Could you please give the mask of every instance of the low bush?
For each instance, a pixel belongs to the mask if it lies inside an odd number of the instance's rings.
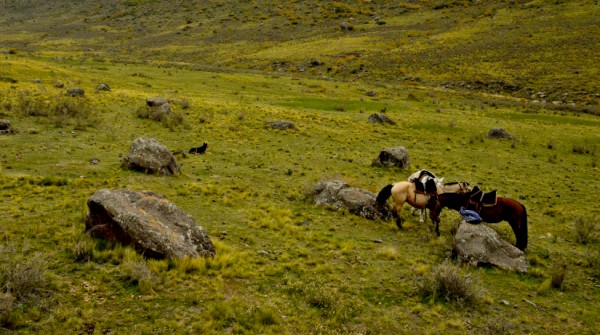
[[[562,260],[558,260],[552,264],[552,266],[550,270],[551,274],[551,286],[558,289],[564,289],[564,282],[567,277],[568,273],[568,268],[566,263]]]
[[[478,279],[469,274],[464,274],[458,266],[449,263],[445,263],[437,266],[433,266],[429,275],[422,276],[418,276],[414,279],[419,295],[424,299],[436,299],[440,298],[449,302],[470,303],[475,303],[481,300],[483,290],[480,286]]]
[[[600,278],[600,249],[594,251],[590,249],[589,251],[588,249],[587,257],[588,265],[591,270],[593,275],[596,277]]]
[[[574,229],[578,243],[587,244],[591,241],[591,236],[595,229],[595,223],[594,219],[590,216],[576,216],[574,219]]]

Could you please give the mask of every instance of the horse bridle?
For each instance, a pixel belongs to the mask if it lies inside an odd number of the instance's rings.
[[[429,216],[433,222],[437,222],[437,221],[439,218],[439,214],[434,214],[439,212],[438,211],[438,210],[441,206],[441,204],[439,200],[438,195],[434,195],[430,200],[431,203],[431,200],[435,199],[435,206],[433,212],[430,208],[429,211]]]

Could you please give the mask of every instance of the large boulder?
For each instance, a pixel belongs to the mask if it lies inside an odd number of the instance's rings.
[[[470,224],[463,221],[460,226],[455,237],[455,241],[457,253],[459,260],[475,265],[484,265],[491,264],[507,270],[517,270],[523,272],[528,272],[529,263],[525,256],[524,252],[507,242],[501,239],[497,232],[488,226],[481,224]]]
[[[411,167],[409,156],[408,152],[404,146],[400,146],[393,148],[388,148],[381,151],[378,157],[373,160],[372,165],[378,166],[389,167],[399,167],[403,169],[407,169]]]
[[[351,213],[371,220],[379,219],[387,221],[391,219],[392,215],[390,207],[386,204],[385,206],[380,206],[376,201],[377,195],[364,189],[354,188],[342,181],[335,181],[331,182],[319,182],[314,187],[314,204],[324,206],[330,206],[347,209]]]
[[[270,126],[275,129],[284,130],[289,130],[287,129],[294,130],[296,129],[294,124],[288,121],[280,120],[276,121],[272,121],[274,122],[267,121],[266,123]]]
[[[73,97],[81,97],[85,95],[85,93],[83,89],[79,88],[75,88],[71,89],[68,89],[67,91],[67,95]]]
[[[341,23],[340,24],[340,29],[343,31],[349,31],[349,26],[348,22],[343,22]]]
[[[374,90],[368,90],[370,91],[366,91],[366,95],[371,97],[375,97],[376,95],[376,91]]]
[[[196,222],[192,216],[186,213],[161,195],[148,191],[141,191],[121,189],[115,190],[103,189],[96,192],[87,202],[89,209],[85,223],[87,232],[90,236],[104,239],[110,241],[117,241],[127,245],[134,245],[137,250],[151,257],[164,258],[205,257],[212,257],[215,253],[214,247],[206,232]]]
[[[382,113],[376,113],[378,114],[373,114],[368,117],[368,123],[379,123],[377,124],[387,123],[391,125],[395,125],[397,124],[386,115]]]
[[[134,140],[126,156],[123,160],[123,167],[130,170],[142,171],[146,173],[163,175],[164,176],[175,174],[180,172],[180,167],[177,163],[172,153],[166,147],[156,140],[152,138],[147,138],[141,137]]]
[[[487,138],[494,139],[512,139],[512,137],[505,129],[497,127],[498,128],[493,128],[488,132],[487,137]]]

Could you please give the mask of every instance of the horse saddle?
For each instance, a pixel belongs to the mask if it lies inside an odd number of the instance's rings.
[[[485,193],[477,186],[475,186],[472,191],[470,196],[469,203],[479,206],[488,207],[494,207],[497,203],[497,195],[495,190],[489,193]]]
[[[436,184],[434,180],[429,178],[424,182],[426,183],[421,182],[420,180],[415,178],[410,181],[415,185],[416,193],[427,195],[436,195],[437,193],[437,188]]]

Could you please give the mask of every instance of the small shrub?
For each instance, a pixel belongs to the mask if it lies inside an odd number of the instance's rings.
[[[396,248],[392,247],[384,247],[382,248],[377,250],[376,252],[376,256],[383,259],[392,260],[396,259],[398,256],[398,252]]]
[[[141,292],[145,294],[153,293],[152,285],[156,277],[152,271],[150,270],[142,256],[136,254],[134,250],[128,249],[125,256],[125,261],[121,266],[122,272],[120,278],[125,281],[129,281],[132,284],[137,284]]]
[[[461,303],[477,303],[481,298],[483,291],[479,284],[479,280],[471,275],[466,275],[462,273],[459,267],[449,263],[445,263],[431,268],[431,274],[423,277],[417,276],[415,281],[419,295],[424,299],[432,299],[441,298],[450,302],[455,301]]]
[[[595,148],[594,146],[584,142],[585,143],[577,143],[573,144],[572,150],[574,153],[583,154],[594,154],[595,152]]]
[[[595,223],[593,218],[589,216],[577,216],[574,218],[575,222],[574,229],[576,234],[576,238],[579,243],[586,244],[590,243],[592,233],[595,229]]]
[[[190,100],[186,98],[183,98],[176,103],[183,109],[189,109],[191,106],[192,105]]]
[[[421,99],[413,93],[411,92],[410,92],[407,97],[408,100],[415,101],[421,101]]]
[[[86,262],[92,259],[95,246],[95,242],[86,234],[82,234],[74,238],[73,245],[71,251],[76,261],[81,262]]]
[[[18,52],[18,50],[14,48],[10,48],[9,50],[9,54],[17,54]]]
[[[15,299],[12,295],[12,294],[7,292],[5,293],[0,292],[0,316],[9,314],[13,310],[14,306]]]
[[[550,270],[551,274],[551,286],[562,290],[563,288],[564,282],[566,278],[568,273],[567,264],[562,260],[554,262]]]
[[[473,134],[470,138],[469,143],[472,144],[478,142],[479,142],[483,143],[485,138],[484,134],[480,133],[478,134]]]
[[[258,307],[255,313],[255,317],[258,322],[263,325],[274,325],[278,323],[278,318],[277,313],[274,309],[268,308],[262,308]]]
[[[493,318],[486,321],[484,325],[481,327],[482,331],[481,335],[499,335],[510,334],[510,330],[514,327],[510,322],[503,318]]]
[[[552,279],[548,279],[541,283],[537,290],[536,289],[537,294],[542,296],[547,294],[552,286]]]
[[[24,255],[18,255],[14,256],[0,268],[0,286],[13,295],[17,300],[26,300],[32,295],[40,292],[47,283],[46,275],[48,264],[45,254],[37,253],[26,260]]]
[[[592,274],[597,277],[600,278],[600,249],[593,251],[590,249],[587,254],[587,259],[589,268],[592,270]]]

